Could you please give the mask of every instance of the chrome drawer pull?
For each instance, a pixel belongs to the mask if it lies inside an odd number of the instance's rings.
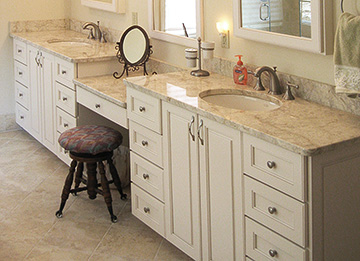
[[[63,97],[62,99],[63,101],[67,101],[68,100],[67,97]]]
[[[18,73],[20,76],[23,75],[23,72],[19,71]]]
[[[143,139],[142,144],[144,147],[148,145],[148,143],[145,139],[144,141]]]
[[[198,127],[197,134],[198,138],[200,141],[201,145],[204,145],[204,140],[205,139],[201,138],[201,130],[203,126],[203,120],[200,120],[200,123]]]
[[[20,49],[17,50],[18,53],[22,53],[22,50]]]
[[[23,97],[23,93],[19,93],[18,95],[19,97]]]
[[[100,104],[95,104],[95,108],[100,108],[101,107]]]
[[[140,105],[139,110],[140,112],[144,112],[146,110],[145,107],[141,106]]]
[[[277,209],[274,207],[268,207],[268,212],[271,214],[273,214],[277,212]]]
[[[20,116],[20,119],[24,119],[24,116]]]
[[[192,118],[188,128],[189,132],[190,135],[193,141],[195,141],[195,136],[192,132],[192,125],[194,124],[195,118],[193,115]]]
[[[67,73],[67,71],[66,70],[62,70],[62,72],[61,72],[63,75]]]
[[[149,213],[150,212],[150,208],[148,207],[144,207],[144,211],[145,213]]]
[[[269,250],[269,255],[272,257],[278,256],[276,255],[278,254],[276,250],[269,249],[271,250]]]
[[[63,126],[66,128],[69,126],[68,123],[64,123]]]
[[[149,174],[145,174],[144,172],[143,177],[145,180],[148,179],[149,179]]]
[[[274,161],[268,161],[267,164],[268,168],[272,169],[273,168],[277,165],[276,164]]]

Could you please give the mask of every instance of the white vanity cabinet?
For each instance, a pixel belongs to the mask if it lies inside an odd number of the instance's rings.
[[[28,53],[29,87],[29,105],[30,123],[29,132],[34,137],[51,151],[55,153],[56,149],[55,120],[54,74],[54,56],[29,45],[27,47]]]

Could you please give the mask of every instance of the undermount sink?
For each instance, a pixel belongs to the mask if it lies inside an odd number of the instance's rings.
[[[52,45],[71,46],[78,46],[82,47],[86,46],[90,46],[93,45],[84,39],[75,39],[67,40],[55,39],[53,40],[49,40],[48,43]]]
[[[199,94],[199,97],[203,100],[209,103],[228,108],[246,111],[268,111],[276,109],[281,106],[281,101],[273,97],[260,93],[253,92],[235,89],[216,89],[214,90],[210,90],[204,91]]]

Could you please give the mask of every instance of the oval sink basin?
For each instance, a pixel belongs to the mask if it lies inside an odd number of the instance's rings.
[[[241,90],[233,89],[219,89],[215,90],[208,90],[200,93],[199,96],[201,99],[209,103],[228,108],[246,111],[268,111],[276,109],[281,106],[281,102],[275,98],[265,95],[262,93],[249,92]]]
[[[60,40],[54,39],[56,40],[49,40],[48,43],[52,45],[65,46],[78,46],[82,47],[87,46],[91,46],[92,44],[88,42],[87,41],[82,39],[66,40]]]

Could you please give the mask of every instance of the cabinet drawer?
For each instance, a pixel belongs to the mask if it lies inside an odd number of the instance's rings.
[[[158,233],[164,237],[165,236],[164,209],[164,204],[159,201],[132,183],[131,186],[131,198],[132,214],[138,218]]]
[[[15,80],[24,85],[28,87],[29,80],[29,76],[28,67],[25,65],[15,60],[14,62],[14,66]]]
[[[126,108],[120,107],[120,106],[94,94],[78,86],[77,87],[77,102],[100,115],[116,123],[125,128],[129,128],[128,127],[127,113]]]
[[[60,146],[59,142],[57,142],[61,134],[58,131],[57,133],[57,137],[56,141],[57,145],[56,147],[57,149],[56,153],[58,158],[60,159],[66,164],[70,166],[70,164],[72,160],[70,157],[69,152],[64,149]]]
[[[75,66],[73,63],[63,60],[59,58],[55,58],[55,80],[65,85],[74,90],[75,90],[75,87],[72,81],[75,77]]]
[[[135,153],[131,152],[131,159],[130,157],[131,165],[131,181],[158,199],[163,202],[164,201],[163,174],[163,170],[146,160],[139,156]]]
[[[302,260],[303,261],[307,260],[306,251],[300,247],[294,244],[250,219],[246,218],[245,220],[246,238],[246,255],[255,260],[263,260],[298,261]]]
[[[302,201],[305,201],[305,158],[298,154],[291,152],[269,143],[251,136],[244,134],[243,138],[244,150],[244,172],[250,176],[255,178],[277,189]]]
[[[29,93],[28,88],[17,82],[15,82],[15,96],[16,102],[20,104],[27,109],[29,109]]]
[[[75,117],[77,116],[76,109],[76,98],[75,91],[70,89],[67,87],[61,84],[56,82],[55,84],[56,92],[56,105],[63,110]]]
[[[261,223],[285,237],[289,239],[303,247],[305,247],[306,215],[305,204],[300,202],[257,181],[245,176],[244,180],[245,192],[245,214]]]
[[[57,131],[61,133],[64,132],[64,131],[77,126],[77,122],[76,118],[70,115],[58,108],[56,108],[57,129]]]
[[[27,47],[26,43],[18,40],[14,40],[13,45],[13,53],[14,59],[26,65],[27,65]]]
[[[161,135],[150,130],[136,123],[130,121],[129,126],[130,145],[130,149],[157,165],[163,167],[162,143],[162,137]]]
[[[15,110],[16,110],[15,115],[16,113],[16,123],[19,125],[24,129],[28,131],[30,126],[30,116],[29,111],[20,105],[21,104],[16,103]]]
[[[127,88],[127,105],[128,115],[129,119],[142,125],[160,134],[161,134],[161,104],[159,99],[153,97],[138,91],[131,88]]]

